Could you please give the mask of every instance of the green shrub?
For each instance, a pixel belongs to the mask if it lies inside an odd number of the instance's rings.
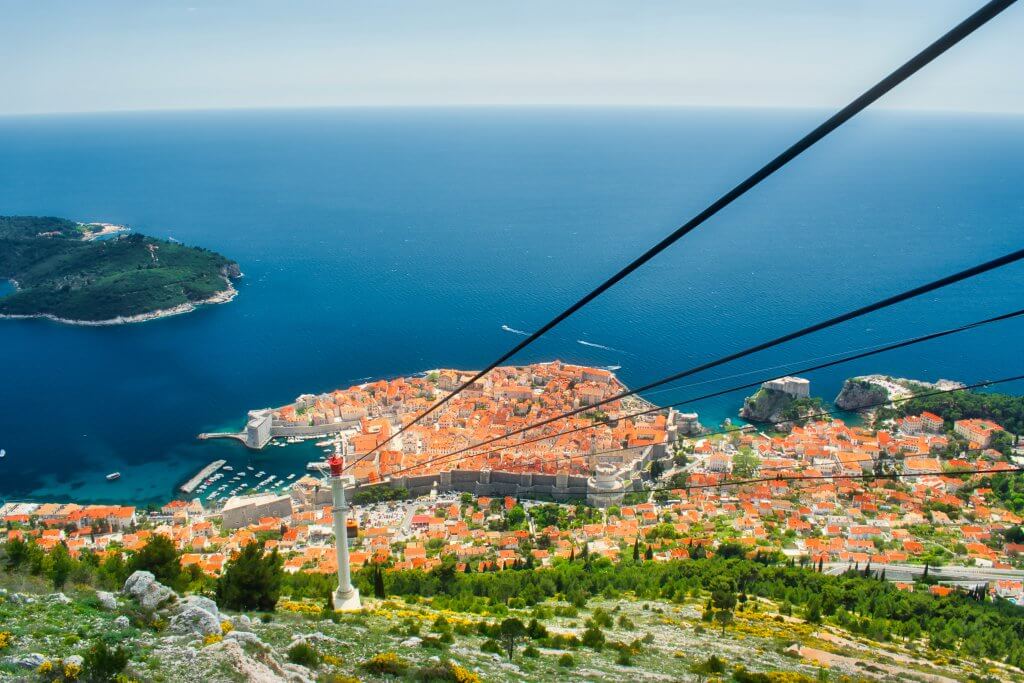
[[[299,642],[289,648],[287,652],[288,660],[293,663],[313,669],[319,666],[322,658],[319,652],[306,642]]]
[[[105,643],[97,640],[86,652],[83,657],[82,676],[83,680],[101,682],[114,680],[126,667],[128,662],[128,653],[122,646],[112,649]]]
[[[598,651],[602,650],[606,641],[604,634],[600,629],[590,625],[584,632],[581,639],[581,643],[585,646]]]
[[[575,666],[575,660],[573,656],[569,653],[563,653],[558,659],[558,666],[565,668],[571,668]]]
[[[480,648],[482,652],[500,654],[502,653],[501,647],[497,641],[493,639],[488,639],[482,644]]]
[[[523,656],[530,658],[536,658],[540,656],[540,653],[538,649],[532,645],[528,645],[523,651]]]

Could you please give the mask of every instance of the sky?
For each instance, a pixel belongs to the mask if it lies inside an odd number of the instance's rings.
[[[351,106],[556,105],[806,107],[839,107],[982,5],[982,0],[525,0],[502,2],[477,0],[0,0],[0,115],[131,110]],[[879,103],[883,107],[1024,113],[1024,5],[1012,7]]]

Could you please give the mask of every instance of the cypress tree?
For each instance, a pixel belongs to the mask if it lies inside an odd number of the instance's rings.
[[[639,539],[639,535],[635,539],[633,549],[633,561],[638,562],[640,558]]]

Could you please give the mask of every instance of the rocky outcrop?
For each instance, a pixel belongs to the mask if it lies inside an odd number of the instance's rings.
[[[199,636],[216,635],[221,633],[221,624],[217,617],[206,610],[191,604],[172,616],[168,629],[170,633],[177,635],[188,635]]]
[[[864,378],[852,378],[846,380],[840,392],[835,400],[835,405],[842,410],[856,411],[871,407],[875,407],[889,399],[889,391],[884,387]]]
[[[234,262],[232,262],[222,267],[221,273],[224,277],[232,279],[237,279],[242,277],[242,273],[238,264]]]
[[[762,387],[758,392],[746,398],[739,414],[741,418],[753,422],[767,423],[774,430],[789,432],[795,424],[807,419],[812,419],[822,411],[820,398],[796,398],[788,393]]]
[[[105,610],[112,611],[117,610],[117,604],[115,596],[111,593],[104,591],[97,591],[97,599],[100,607]]]
[[[122,593],[136,600],[144,610],[154,611],[162,605],[175,599],[176,595],[173,590],[159,583],[151,572],[139,570],[133,573],[126,581]]]
[[[212,636],[221,633],[221,624],[225,619],[214,601],[201,595],[189,595],[175,603],[171,610],[173,614],[168,630],[172,633],[184,636]]]
[[[785,393],[769,389],[760,389],[754,394],[746,398],[739,414],[741,418],[753,422],[776,423],[785,419],[783,413],[797,400]]]

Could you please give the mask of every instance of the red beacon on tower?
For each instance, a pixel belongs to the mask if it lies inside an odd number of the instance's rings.
[[[327,461],[330,468],[332,478],[336,478],[341,477],[345,462],[343,457],[339,453],[334,453]]]

